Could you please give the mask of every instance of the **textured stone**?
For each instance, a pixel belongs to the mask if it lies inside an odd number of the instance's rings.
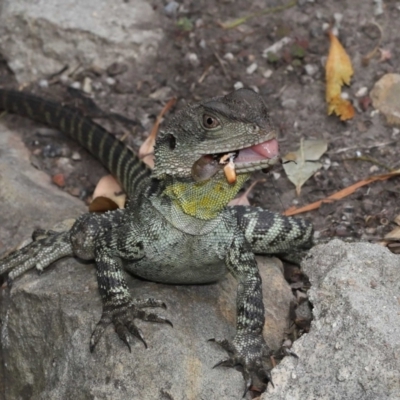
[[[269,387],[261,400],[297,400],[326,399],[333,400],[352,399],[375,400],[400,400],[400,258],[381,246],[366,243],[346,244],[337,239],[327,244],[315,247],[311,252],[310,258],[303,263],[304,272],[309,276],[312,286],[308,294],[313,305],[314,320],[309,333],[304,335],[294,343],[293,350],[300,358],[286,357],[272,373],[275,388]]]
[[[155,53],[162,36],[158,16],[146,0],[136,0],[132,2],[104,0],[60,0],[2,0],[3,4],[0,8],[0,50],[20,83],[33,80],[58,71],[67,64],[72,68],[79,66],[87,67],[93,65],[102,68],[106,68],[115,62],[134,61],[143,62]]]
[[[166,399],[182,400],[193,399],[240,399],[244,389],[242,374],[234,369],[211,367],[227,355],[218,345],[207,341],[211,338],[233,338],[235,331],[237,282],[230,275],[220,283],[209,285],[178,286],[158,284],[135,279],[127,274],[127,282],[134,297],[153,297],[164,300],[169,309],[157,311],[173,321],[174,329],[166,324],[155,324],[138,321],[149,346],[146,350],[140,341],[133,339],[131,354],[119,339],[110,325],[92,355],[89,350],[90,335],[101,316],[101,305],[93,264],[84,264],[70,258],[56,263],[39,276],[35,271],[28,272],[14,282],[12,289],[4,288],[0,291],[0,316],[2,321],[0,339],[0,393],[4,394],[4,400],[25,399],[139,399],[143,400]],[[29,236],[34,227],[50,228],[59,220],[78,215],[86,209],[77,199],[67,195],[50,183],[50,177],[32,167],[29,162],[29,154],[18,135],[0,124],[0,228],[1,252]],[[291,290],[284,279],[279,261],[259,258],[265,296],[266,314],[266,341],[273,349],[280,346],[284,331],[288,325],[289,304],[292,298]]]

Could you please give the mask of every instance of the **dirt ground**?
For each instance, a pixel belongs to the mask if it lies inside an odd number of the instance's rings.
[[[151,64],[138,68],[133,65],[116,64],[104,71],[95,68],[75,71],[69,78],[82,85],[86,78],[91,78],[91,98],[104,113],[114,112],[129,118],[130,122],[114,118],[97,120],[137,150],[147,135],[161,109],[171,97],[178,97],[177,110],[186,103],[227,93],[240,85],[258,90],[266,102],[279,135],[282,155],[297,149],[301,139],[324,138],[329,142],[328,152],[322,158],[324,167],[305,183],[299,197],[281,167],[277,167],[274,174],[258,174],[253,178],[267,180],[257,185],[250,195],[251,204],[282,212],[294,205],[304,205],[323,198],[369,176],[387,172],[387,168],[399,168],[398,145],[399,131],[386,124],[383,116],[373,112],[368,93],[379,78],[389,72],[400,72],[400,1],[383,1],[383,14],[378,14],[377,8],[381,2],[370,0],[299,0],[297,6],[262,16],[260,10],[288,4],[290,0],[215,0],[181,1],[179,10],[166,16],[164,0],[152,0],[152,5],[162,16],[165,36],[157,57]],[[378,241],[395,226],[393,220],[400,212],[400,179],[394,179],[367,185],[342,201],[323,205],[320,209],[306,214],[322,237],[351,237]],[[32,164],[52,174],[63,173],[66,179],[64,190],[87,201],[104,170],[76,145],[63,137],[39,128],[34,123],[7,116],[8,123],[26,132],[25,142],[32,151]],[[356,109],[356,116],[346,123],[334,116],[328,116],[325,100],[325,63],[330,43],[323,26],[334,23],[334,14],[340,21],[339,38],[351,58],[355,71],[350,87],[345,89]],[[56,75],[48,79],[49,87],[43,90],[36,81],[25,89],[78,105],[94,116],[99,112],[78,90],[72,90]],[[290,37],[293,42],[267,59],[262,56],[264,50],[284,37]],[[234,29],[222,29],[220,23],[253,13],[260,14]],[[0,86],[17,86],[3,60],[0,67]],[[377,46],[391,56],[384,58],[379,50],[366,66],[361,60]],[[376,162],[364,162],[359,157],[369,157]],[[362,89],[366,93],[360,97],[355,96]]]

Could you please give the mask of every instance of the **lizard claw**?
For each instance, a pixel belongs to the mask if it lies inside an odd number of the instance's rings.
[[[134,321],[136,319],[140,319],[145,321],[169,324],[172,328],[173,326],[171,321],[155,313],[151,313],[144,310],[142,308],[153,307],[164,307],[166,305],[161,301],[150,298],[143,300],[135,300],[129,299],[125,302],[121,303],[111,302],[104,306],[102,316],[92,334],[90,341],[90,350],[92,353],[108,325],[113,323],[116,332],[121,340],[125,343],[131,353],[131,335],[139,339],[147,349],[147,344],[141,331],[136,325]]]
[[[213,368],[221,366],[226,367],[234,367],[238,365],[242,366],[242,371],[245,382],[245,390],[243,396],[244,398],[248,391],[254,386],[262,391],[264,391],[268,383],[273,384],[271,374],[264,364],[264,358],[271,353],[263,338],[261,335],[251,334],[237,334],[234,340],[230,342],[227,340],[221,340],[209,339],[218,344],[229,353],[228,357],[218,362]]]

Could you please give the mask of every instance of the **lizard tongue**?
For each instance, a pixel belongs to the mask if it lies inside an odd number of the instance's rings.
[[[249,162],[258,161],[264,159],[270,159],[278,156],[279,152],[279,148],[278,143],[276,139],[272,139],[267,141],[251,147],[240,150],[235,162],[239,163],[244,162]]]

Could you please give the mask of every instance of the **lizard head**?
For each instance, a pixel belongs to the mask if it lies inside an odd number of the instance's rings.
[[[266,106],[261,96],[249,89],[240,89],[225,96],[203,101],[187,108],[177,113],[160,133],[157,139],[155,147],[155,167],[152,175],[162,179],[165,175],[197,182],[202,182],[212,179],[227,179],[230,184],[236,183],[236,175],[248,174],[253,171],[268,169],[278,161],[278,144],[268,114]]]

